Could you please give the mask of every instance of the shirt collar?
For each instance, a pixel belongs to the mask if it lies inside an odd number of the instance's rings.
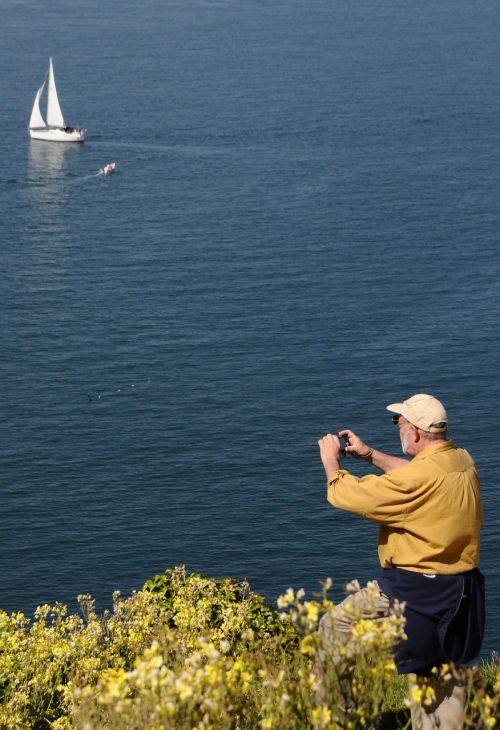
[[[450,439],[445,441],[439,442],[426,448],[410,460],[413,462],[419,459],[424,458],[438,452],[445,451],[456,447]]]

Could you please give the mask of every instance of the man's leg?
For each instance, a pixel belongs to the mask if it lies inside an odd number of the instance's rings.
[[[465,707],[465,690],[462,684],[452,677],[444,684],[437,679],[419,679],[414,675],[408,675],[411,704],[411,714],[413,730],[462,730],[464,725]],[[435,698],[430,699],[429,704],[426,703],[425,696],[421,697],[421,690],[425,693],[426,684],[433,690]]]
[[[335,664],[341,658],[340,648],[346,645],[351,637],[353,626],[361,619],[382,620],[390,614],[390,599],[378,589],[378,584],[374,581],[371,587],[367,587],[351,593],[340,603],[336,605],[322,617],[319,623],[318,631],[322,639],[322,646],[317,655],[315,666],[315,673],[318,684],[318,698],[322,703],[326,704],[328,700],[325,684],[325,671],[329,663]]]
[[[342,602],[336,605],[321,618],[319,625],[319,632],[323,639],[323,645],[326,650],[335,652],[336,648],[345,645],[351,636],[352,629],[355,623],[361,619],[381,620],[387,617],[390,611],[390,599],[378,589],[378,585],[373,581],[375,589],[366,587],[349,594]]]

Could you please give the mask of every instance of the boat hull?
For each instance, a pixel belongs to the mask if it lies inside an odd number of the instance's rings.
[[[39,128],[29,129],[30,138],[40,140],[56,142],[83,142],[85,138],[85,129],[79,128],[62,128],[52,127],[50,128]]]

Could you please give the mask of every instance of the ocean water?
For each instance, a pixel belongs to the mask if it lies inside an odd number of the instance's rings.
[[[116,588],[127,594],[157,572],[176,564],[211,575],[244,578],[271,602],[290,585],[313,593],[327,575],[334,579],[334,598],[341,598],[343,581],[356,577],[363,581],[377,576],[377,527],[328,507],[316,440],[326,432],[349,425],[370,444],[398,454],[398,438],[384,405],[421,391],[437,394],[448,408],[453,439],[470,450],[481,472],[485,511],[481,564],[488,586],[488,626],[483,655],[499,649],[500,583],[498,556],[499,489],[498,402],[500,82],[499,7],[497,0],[422,2],[375,0],[193,0],[89,1],[77,7],[62,0],[3,0],[0,10],[2,164],[0,168],[0,245],[2,428],[2,505],[0,607],[30,613],[39,603],[63,600],[74,609],[77,594],[91,592],[103,609]],[[68,122],[88,128],[85,145],[59,145],[28,141],[27,124],[34,94],[45,72],[52,54],[61,104]],[[105,179],[94,172],[110,159],[117,161],[118,173]]]

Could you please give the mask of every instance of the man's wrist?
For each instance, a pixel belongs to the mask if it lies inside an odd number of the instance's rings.
[[[325,466],[325,472],[328,480],[330,479],[330,475],[335,474],[339,471],[340,467],[340,462],[337,460],[332,460],[326,465]]]
[[[374,449],[372,448],[370,449],[369,449],[367,453],[361,456],[362,459],[367,461],[371,463],[372,462],[372,458],[374,451]]]

